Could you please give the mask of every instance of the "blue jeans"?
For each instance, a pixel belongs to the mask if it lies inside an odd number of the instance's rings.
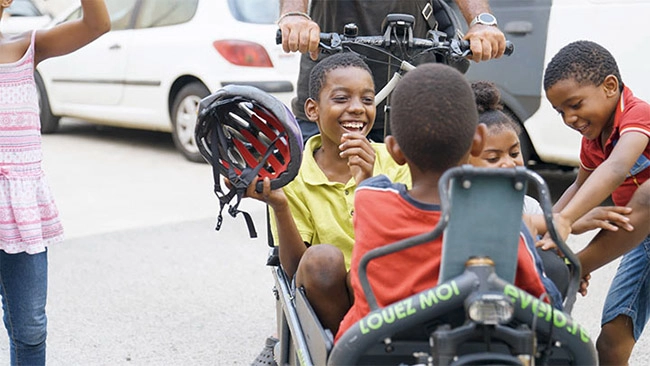
[[[633,333],[635,341],[638,341],[647,322],[650,317],[650,236],[647,236],[641,244],[623,256],[620,263],[611,285],[607,296],[605,300],[601,323],[603,325],[611,321],[619,315],[625,315],[631,318],[634,329]]]
[[[31,255],[26,253],[10,254],[0,251],[0,293],[2,297],[3,318],[10,342],[10,353],[11,365],[45,365],[47,322],[45,311],[47,292],[47,252]]]

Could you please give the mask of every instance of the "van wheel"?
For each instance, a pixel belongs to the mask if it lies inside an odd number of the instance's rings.
[[[38,72],[34,72],[34,76],[38,92],[38,96],[40,113],[41,133],[44,134],[50,134],[54,133],[59,129],[60,116],[54,116],[51,111],[48,96],[42,78]]]
[[[198,149],[194,134],[196,123],[198,107],[201,100],[210,94],[209,90],[202,84],[198,82],[193,82],[182,87],[174,99],[172,106],[172,112],[171,116],[172,124],[172,133],[173,141],[176,147],[187,160],[194,162],[205,162]]]
[[[520,141],[520,145],[522,157],[525,165],[527,167],[536,163],[536,154],[534,153],[534,149],[528,135],[524,129],[522,124],[519,125],[522,127],[523,132],[519,136]]]
[[[529,162],[536,159],[536,155],[532,144],[523,124],[515,114],[506,106],[503,110],[504,113],[512,119],[515,123],[519,125],[522,131],[519,136],[521,153],[524,164],[527,167],[529,167]]]

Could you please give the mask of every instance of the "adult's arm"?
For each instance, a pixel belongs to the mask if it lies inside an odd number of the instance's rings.
[[[470,46],[472,51],[472,55],[471,59],[476,62],[485,61],[503,56],[506,45],[505,35],[497,26],[493,26],[480,24],[476,24],[469,26],[474,18],[481,13],[491,13],[488,0],[455,0],[463,16],[469,27],[467,32],[464,38],[470,41]]]
[[[320,28],[318,24],[312,20],[307,14],[309,0],[280,0],[280,17],[278,21],[278,25],[282,34],[282,47],[285,52],[300,52],[302,53],[309,52],[312,59],[316,60],[319,52],[318,48],[320,39]]]

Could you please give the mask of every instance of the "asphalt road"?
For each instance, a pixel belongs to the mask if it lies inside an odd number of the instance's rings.
[[[274,332],[275,319],[271,272],[264,264],[267,253],[263,227],[264,221],[263,206],[246,200],[241,207],[251,212],[262,237],[250,240],[242,217],[234,219],[226,214],[221,232],[213,231],[218,204],[212,190],[212,177],[209,165],[186,162],[175,150],[168,134],[98,127],[65,119],[60,134],[44,136],[45,169],[58,204],[66,232],[67,241],[50,248],[50,290],[47,310],[49,318],[48,364],[56,366],[83,365],[249,365],[261,349],[265,338]],[[572,316],[596,339],[602,305],[616,262],[593,274],[589,296],[578,299]],[[631,365],[650,365],[649,336],[643,335],[633,354]],[[571,173],[542,172],[554,192],[561,190],[573,177]],[[5,334],[0,332],[0,364],[8,364],[8,347]],[[590,234],[570,238],[569,244],[576,249],[584,245]]]

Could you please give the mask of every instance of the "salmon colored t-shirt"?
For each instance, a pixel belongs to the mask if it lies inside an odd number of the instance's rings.
[[[355,192],[355,213],[354,217],[355,243],[353,248],[350,275],[355,298],[354,304],[341,323],[336,340],[349,328],[369,313],[369,308],[358,277],[358,270],[361,257],[370,250],[430,231],[437,225],[441,214],[439,206],[417,202],[408,195],[406,187],[402,184],[392,183],[386,176],[378,176],[365,180]],[[378,258],[369,263],[367,273],[379,306],[383,307],[437,285],[441,260],[442,236],[434,241]],[[536,269],[534,257],[522,237],[519,244],[518,263],[515,285],[534,296],[538,297],[546,292]]]

